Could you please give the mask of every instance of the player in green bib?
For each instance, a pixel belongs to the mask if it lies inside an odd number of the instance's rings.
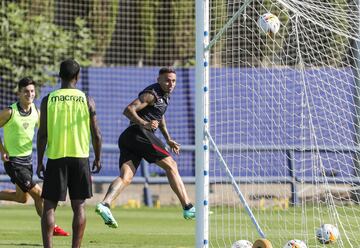
[[[0,112],[0,126],[4,131],[4,144],[0,141],[0,146],[1,158],[4,163],[4,167],[11,180],[16,186],[16,190],[6,190],[0,191],[0,200],[12,201],[22,203],[26,203],[30,197],[33,198],[37,214],[41,217],[43,209],[43,200],[41,197],[41,187],[33,181],[32,154],[32,146],[35,128],[38,124],[40,115],[36,107],[33,102],[35,97],[35,89],[36,83],[31,78],[25,77],[19,81],[17,93],[19,100]],[[70,235],[58,226],[54,226],[53,230],[53,234],[57,236],[67,236]]]
[[[37,175],[44,180],[42,195],[44,199],[44,209],[41,222],[43,243],[44,247],[48,248],[52,247],[52,229],[54,225],[55,211],[59,201],[65,201],[68,189],[73,213],[73,219],[72,226],[73,230],[72,247],[75,248],[80,247],[86,225],[85,210],[85,199],[92,197],[92,187],[90,170],[89,165],[89,156],[90,142],[92,142],[95,158],[93,165],[93,172],[98,173],[101,168],[100,158],[101,156],[101,136],[99,127],[97,121],[94,100],[83,92],[76,88],[80,73],[80,65],[74,60],[70,59],[62,62],[60,68],[61,88],[52,92],[47,96],[42,99],[41,108],[40,127],[38,133],[37,145],[38,159]],[[48,158],[45,171],[43,164],[43,160],[45,149]]]

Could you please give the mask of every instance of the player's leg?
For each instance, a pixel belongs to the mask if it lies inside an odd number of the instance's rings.
[[[169,183],[172,189],[179,199],[184,210],[183,215],[185,219],[194,219],[195,217],[195,208],[192,204],[188,196],[186,189],[182,180],[179,173],[176,161],[170,156],[167,157],[162,159],[156,162],[157,166],[158,165],[165,170]]]
[[[41,197],[41,190],[40,186],[33,181],[33,173],[31,160],[31,156],[23,158],[16,158],[18,162],[13,161],[9,163],[12,164],[7,164],[6,168],[11,179],[16,185],[16,201],[24,203],[26,202],[30,196],[33,198],[35,206],[37,213],[40,217],[42,216],[43,204],[43,200]]]
[[[118,140],[118,145],[120,150],[119,167],[120,172],[120,176],[115,179],[110,185],[106,194],[102,202],[96,205],[95,211],[99,214],[107,226],[117,228],[118,225],[110,210],[110,207],[112,203],[119,195],[131,182],[141,161],[141,157],[139,157],[130,151],[128,148],[139,147],[136,137],[136,132],[134,132],[134,127],[131,126],[124,131],[120,136]]]
[[[136,172],[136,168],[140,165],[138,160],[136,160],[136,165],[135,167],[133,160],[129,160],[125,162],[120,166],[120,176],[115,179],[110,185],[106,194],[102,202],[96,205],[95,211],[101,216],[104,221],[104,223],[110,227],[115,228],[119,227],[110,210],[110,207],[113,201],[117,199],[120,194],[131,182]],[[122,153],[120,160],[121,161],[124,157]]]
[[[53,247],[52,242],[53,235],[53,231],[55,226],[55,212],[58,202],[45,199],[44,200],[44,207],[41,222],[42,235],[43,243],[44,248],[49,248]]]
[[[157,161],[156,164],[158,165],[165,170],[169,183],[172,189],[177,196],[180,201],[183,208],[183,217],[186,219],[194,219],[195,217],[195,208],[192,204],[189,198],[185,187],[178,170],[177,164],[174,159],[170,156],[169,156]]]
[[[42,197],[41,198],[42,191],[41,187],[37,184],[33,182],[32,183],[31,185],[33,185],[30,189],[26,189],[28,190],[27,193],[29,195],[33,198],[36,211],[40,218],[42,217],[43,209],[43,205],[44,201]],[[53,235],[56,236],[69,236],[69,233],[65,231],[59,226],[58,227],[55,223],[53,230]],[[32,175],[31,173],[31,177],[32,179]]]
[[[43,205],[44,201],[41,196],[42,191],[41,187],[37,184],[36,184],[28,191],[28,195],[29,195],[33,198],[35,207],[38,215],[39,215],[40,219],[42,217],[43,209]],[[53,230],[53,235],[56,236],[69,236],[70,234],[62,229],[61,227],[55,224]]]
[[[0,200],[8,201],[12,201],[20,203],[26,203],[30,197],[28,193],[22,191],[19,186],[16,185],[16,190],[11,190],[7,189],[7,190],[0,191]]]
[[[45,247],[51,247],[53,235],[60,236],[68,236],[69,234],[65,232],[59,227],[55,225],[55,216],[54,216],[58,201],[64,201],[66,200],[68,180],[68,167],[66,158],[62,158],[58,159],[48,159],[44,176],[43,186],[41,196],[44,200],[44,205],[42,217],[41,222],[42,229],[43,241]]]
[[[177,164],[168,151],[163,143],[159,138],[155,136],[153,132],[143,129],[140,130],[139,135],[138,150],[140,150],[143,157],[150,163],[155,163],[159,166],[165,170],[170,186],[177,196],[184,210],[183,214],[185,219],[191,219],[195,218],[195,209],[191,203],[186,190],[183,182],[178,171]]]
[[[172,189],[177,196],[180,201],[181,205],[184,207],[191,203],[184,185],[179,173],[176,161],[170,156],[167,157],[155,163],[165,170],[169,183]]]
[[[37,184],[35,184],[28,192],[31,197],[33,198],[35,207],[38,215],[41,217],[42,216],[43,206],[43,199],[41,197],[41,191],[42,193],[41,187]]]
[[[16,160],[17,158],[10,160],[4,163],[4,168],[6,172],[10,178],[12,183],[16,184],[16,190],[4,190],[0,192],[0,200],[12,201],[20,203],[26,203],[29,198],[28,191],[34,184],[32,181],[32,170],[31,157],[27,160],[20,162],[24,162],[24,164],[20,164],[18,163],[20,159]]]
[[[130,160],[125,162],[121,165],[120,172],[120,176],[115,179],[110,185],[106,194],[102,202],[102,203],[106,204],[110,206],[114,200],[118,199],[117,198],[120,194],[131,182],[136,172],[136,168],[132,160]]]
[[[86,225],[85,204],[85,200],[71,200],[71,205],[73,212],[72,230],[73,230],[72,244],[72,248],[77,248],[81,246],[81,244],[85,229]]]
[[[83,237],[86,224],[85,207],[85,200],[93,196],[92,191],[92,185],[90,169],[89,162],[89,158],[67,158],[68,185],[68,189],[72,208],[73,212],[72,229],[73,230],[72,247],[80,247],[81,243]]]

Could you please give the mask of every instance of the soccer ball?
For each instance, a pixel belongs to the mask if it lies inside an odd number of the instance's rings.
[[[239,240],[235,242],[234,242],[231,247],[232,248],[252,248],[253,245],[250,241],[246,240]]]
[[[291,240],[286,243],[284,247],[285,248],[307,248],[306,244],[303,241],[295,239],[293,240]]]
[[[323,244],[335,243],[339,236],[339,232],[338,228],[331,224],[323,224],[321,227],[316,230],[316,236],[320,243]]]
[[[261,15],[258,20],[258,24],[261,30],[265,33],[270,33],[275,34],[279,31],[280,27],[280,22],[279,18],[275,15],[271,13],[266,13],[262,15]]]

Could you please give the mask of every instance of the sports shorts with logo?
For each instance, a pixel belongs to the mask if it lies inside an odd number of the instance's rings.
[[[10,157],[10,161],[6,162],[4,162],[4,167],[6,172],[9,176],[11,180],[11,182],[19,186],[19,187],[23,192],[27,192],[31,190],[35,185],[37,183],[33,182],[33,176],[32,159],[31,155],[27,156],[21,157]]]
[[[163,142],[159,138],[155,136],[154,132],[141,127],[137,125],[131,125],[121,134],[118,141],[118,145],[120,150],[119,167],[124,163],[131,160],[137,169],[143,157],[147,162],[152,163],[159,161],[171,155],[167,151]]]

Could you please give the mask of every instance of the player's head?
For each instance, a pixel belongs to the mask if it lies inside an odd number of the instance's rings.
[[[73,59],[68,59],[61,62],[60,67],[59,75],[63,82],[69,82],[74,80],[77,81],[79,76],[80,69],[80,65]]]
[[[176,85],[176,74],[175,70],[171,67],[164,67],[159,70],[159,72],[158,79],[157,79],[163,91],[167,93],[171,93],[174,89]]]
[[[36,88],[35,90],[36,84],[36,82],[32,79],[29,77],[23,77],[18,83],[18,90],[17,94],[19,98],[19,101],[23,104],[31,104],[34,100],[36,93]]]

